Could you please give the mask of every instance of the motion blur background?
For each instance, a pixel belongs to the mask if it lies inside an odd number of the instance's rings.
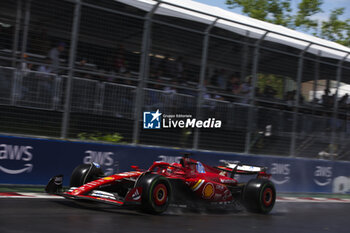
[[[278,39],[278,33],[245,25],[216,16],[164,2],[151,1],[148,5],[142,1],[86,0],[1,0],[0,12],[0,132],[4,134],[45,136],[55,138],[104,141],[118,143],[137,144],[231,152],[340,160],[350,160],[349,148],[350,120],[349,116],[350,68],[349,50],[326,46],[318,42],[301,40],[292,35],[291,44],[299,44],[300,48],[266,38],[272,34]],[[214,118],[223,121],[222,129],[178,129],[144,130],[142,124],[142,112],[158,110],[164,114],[189,114],[200,119]],[[209,19],[213,23],[200,22],[199,18]],[[285,42],[288,36],[283,36]]]

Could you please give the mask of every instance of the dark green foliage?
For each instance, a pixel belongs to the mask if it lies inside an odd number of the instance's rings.
[[[292,29],[307,32],[316,36],[348,46],[350,46],[350,19],[342,20],[338,18],[344,14],[344,8],[335,9],[331,11],[328,20],[323,21],[314,19],[313,16],[318,13],[323,12],[321,8],[323,1],[321,0],[301,0],[297,7],[296,11],[293,15],[290,4],[291,0],[226,0],[226,4],[233,8],[241,8],[243,13],[253,18],[273,23],[278,25],[282,25]]]

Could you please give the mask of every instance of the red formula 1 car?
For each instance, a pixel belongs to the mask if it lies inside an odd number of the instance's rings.
[[[56,176],[52,178],[46,187],[46,192],[53,194],[61,195],[68,199],[84,201],[93,201],[125,207],[137,207],[147,212],[159,214],[167,210],[169,204],[177,206],[195,208],[199,206],[220,206],[228,207],[241,202],[245,208],[249,211],[261,213],[267,213],[271,211],[274,205],[276,197],[276,193],[274,185],[269,179],[270,175],[266,173],[266,168],[262,167],[230,163],[225,161],[223,166],[212,167],[190,158],[186,154],[179,163],[154,162],[152,166],[146,171],[142,171],[136,166],[132,166],[134,171],[121,173],[108,176],[104,175],[99,165],[95,163],[81,165],[75,168],[70,179],[70,187],[68,191],[62,193],[62,175]],[[256,175],[256,178],[250,180],[246,183],[240,183],[234,178],[236,174],[243,175]]]

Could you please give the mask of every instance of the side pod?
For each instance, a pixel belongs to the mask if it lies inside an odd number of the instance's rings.
[[[46,193],[53,194],[58,194],[62,193],[63,175],[59,175],[52,177],[49,181],[46,187],[45,188]]]

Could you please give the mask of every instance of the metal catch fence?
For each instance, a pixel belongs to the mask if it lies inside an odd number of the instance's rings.
[[[154,1],[150,5],[138,4],[139,0],[125,1],[101,0],[1,0],[0,9],[0,133],[33,135],[90,140],[114,137],[102,137],[118,134],[118,142],[233,152],[349,160],[348,146],[350,98],[350,67],[349,52],[338,47],[331,48],[314,41],[307,41],[213,15],[209,12],[200,12],[168,2]],[[143,112],[152,112],[158,110],[164,115],[181,114],[204,120],[214,118],[222,122],[221,128],[164,128],[160,130],[143,129]],[[280,43],[274,38],[289,37],[290,41],[299,41],[299,48]],[[183,18],[175,16],[173,10],[189,16]],[[197,21],[196,16],[209,21]],[[337,58],[328,54],[340,54]]]

